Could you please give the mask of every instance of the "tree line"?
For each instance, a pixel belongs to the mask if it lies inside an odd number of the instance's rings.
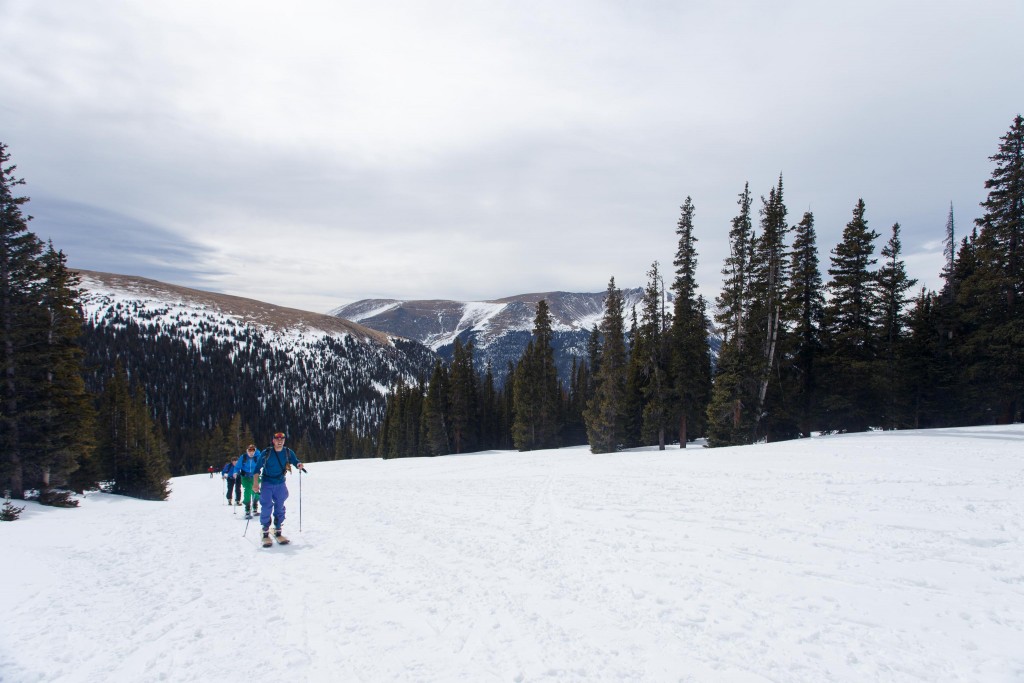
[[[551,316],[545,301],[538,304],[530,343],[498,387],[491,368],[476,368],[473,344],[456,342],[451,363],[436,362],[430,375],[397,386],[380,415],[369,407],[343,426],[329,420],[339,407],[308,395],[305,403],[276,406],[302,427],[294,438],[308,460],[371,455],[398,457],[512,448],[530,450],[587,443],[597,453],[644,445],[686,444],[699,436],[714,446],[805,437],[813,433],[1005,423],[1021,420],[1024,390],[1024,120],[1019,114],[1000,141],[981,216],[966,235],[958,235],[952,206],[945,227],[945,260],[940,291],[919,290],[906,272],[898,222],[876,254],[879,233],[869,227],[865,203],[859,199],[822,276],[812,212],[790,226],[781,176],[761,199],[757,216],[748,184],[738,196],[722,273],[723,286],[711,309],[696,287],[695,206],[689,196],[681,206],[671,282],[653,262],[639,308],[625,312],[622,293],[610,278],[602,321],[591,330],[586,356],[574,360],[568,383],[560,380],[553,361]],[[74,504],[56,489],[83,490],[103,481],[114,492],[154,499],[166,498],[168,476],[203,471],[213,453],[235,454],[268,426],[258,421],[266,409],[232,369],[238,347],[209,339],[198,346],[147,332],[135,319],[94,327],[83,321],[78,280],[61,252],[32,233],[6,145],[0,145],[0,493],[18,499],[35,490],[43,503]],[[296,364],[253,342],[246,345],[260,363]],[[712,358],[707,333],[713,327],[722,336],[717,358]],[[357,392],[346,401],[370,400]]]
[[[450,369],[438,364],[429,380],[398,388],[390,400],[378,441],[379,456],[451,454],[481,448],[535,449],[588,443],[595,454],[641,445],[659,446],[705,436],[709,447],[808,437],[814,432],[839,432],[1020,422],[1024,395],[1024,120],[1019,114],[1000,141],[981,216],[959,242],[952,205],[945,226],[945,261],[940,292],[918,289],[905,268],[899,222],[892,225],[879,251],[880,233],[869,227],[865,202],[859,198],[838,244],[830,251],[826,280],[822,273],[813,212],[805,212],[796,224],[789,224],[782,175],[756,208],[748,183],[739,194],[712,322],[695,280],[697,257],[693,200],[688,196],[680,208],[674,279],[667,289],[658,262],[652,264],[640,309],[627,312],[613,277],[607,288],[604,318],[592,332],[587,356],[574,364],[570,386],[564,386],[551,371],[550,319],[543,301],[538,304],[532,340],[503,387],[495,388],[489,367],[482,375],[472,371],[472,347],[459,349]],[[714,366],[706,337],[713,326],[722,341]]]

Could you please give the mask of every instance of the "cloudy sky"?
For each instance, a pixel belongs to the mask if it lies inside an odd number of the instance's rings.
[[[717,294],[729,223],[745,181],[756,197],[766,194],[782,173],[791,224],[809,210],[815,214],[823,271],[858,198],[866,200],[868,224],[886,239],[894,221],[901,223],[907,268],[926,285],[936,286],[944,227],[951,202],[961,235],[977,216],[1000,137],[1024,106],[1024,4],[1019,0],[740,1],[470,0],[445,1],[252,0],[0,0],[0,134],[27,185],[34,231],[64,250],[75,267],[138,275],[318,311],[368,297],[481,300],[541,290],[602,291],[612,275],[620,286],[639,286],[654,259],[670,270],[680,205],[689,194],[695,205],[702,291]]]

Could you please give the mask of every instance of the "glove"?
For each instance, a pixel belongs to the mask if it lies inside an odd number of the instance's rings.
[[[300,471],[304,473],[308,473],[308,472],[304,466],[303,464],[299,463],[297,466],[297,467]]]

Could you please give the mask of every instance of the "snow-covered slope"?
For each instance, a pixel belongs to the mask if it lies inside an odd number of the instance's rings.
[[[536,305],[542,299],[547,302],[553,321],[553,340],[556,362],[565,380],[574,357],[586,357],[586,345],[592,328],[599,323],[604,313],[605,292],[590,293],[547,292],[520,295],[489,301],[464,302],[445,300],[424,300],[404,301],[383,299],[363,300],[334,309],[330,314],[361,323],[374,329],[420,341],[445,357],[450,358],[452,346],[457,338],[464,343],[470,340],[474,342],[479,368],[489,362],[498,377],[503,376],[509,361],[517,361],[528,343],[536,314]],[[642,300],[642,289],[624,289],[625,310],[629,311]]]
[[[303,337],[318,338],[326,334],[336,337],[352,335],[363,341],[390,345],[390,336],[339,317],[282,307],[250,299],[192,289],[142,277],[78,270],[84,292],[83,304],[88,320],[101,321],[113,308],[130,308],[155,325],[195,332],[202,338],[213,337],[232,338],[231,331],[248,326],[279,334],[286,339],[284,343],[294,346],[295,341]]]
[[[416,342],[383,333],[337,317],[275,306],[264,302],[196,290],[136,277],[80,270],[87,330],[86,343],[90,365],[110,366],[119,360],[146,389],[147,398],[157,411],[171,414],[168,426],[211,424],[234,412],[272,413],[277,428],[291,428],[298,434],[311,430],[320,432],[326,444],[331,437],[328,431],[350,426],[364,433],[375,428],[383,414],[384,396],[401,378],[410,382],[431,368],[434,354]]]
[[[291,475],[286,528],[294,543],[263,550],[256,545],[256,529],[224,504],[221,481],[203,475],[174,479],[168,502],[146,502],[93,493],[72,511],[29,505],[20,521],[0,524],[0,605],[0,680],[13,682],[284,681],[609,681],[1006,682],[1024,680],[1024,425],[1000,427],[858,434],[735,448],[631,452],[596,456],[581,448],[527,453],[488,453],[437,458],[312,463],[301,481]]]

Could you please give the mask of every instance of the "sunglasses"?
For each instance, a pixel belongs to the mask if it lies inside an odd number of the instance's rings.
[[[279,439],[284,439],[285,437],[286,436],[282,433],[276,433],[273,438],[276,440]]]

